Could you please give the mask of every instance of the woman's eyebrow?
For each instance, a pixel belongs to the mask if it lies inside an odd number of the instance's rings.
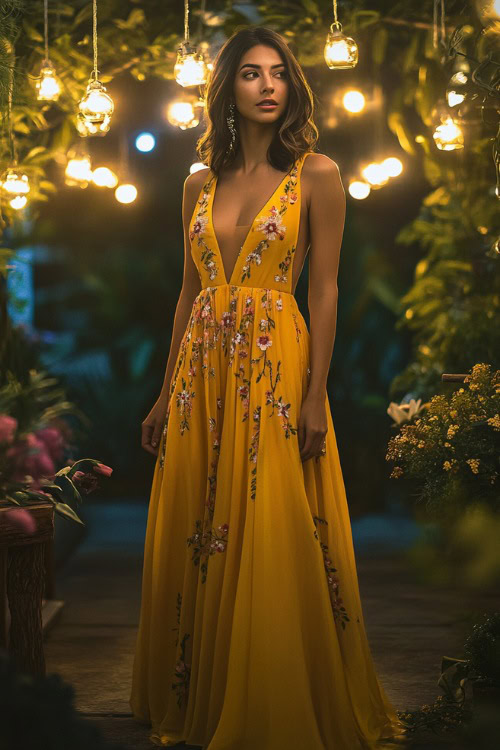
[[[246,67],[256,68],[260,68],[263,66],[256,64],[247,63],[243,65],[242,65],[240,69],[241,70]],[[286,64],[282,63],[271,65],[271,69],[278,67],[284,66]]]

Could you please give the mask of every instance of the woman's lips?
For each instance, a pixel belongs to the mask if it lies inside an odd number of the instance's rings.
[[[256,105],[263,109],[273,109],[278,106],[278,104],[264,103]]]

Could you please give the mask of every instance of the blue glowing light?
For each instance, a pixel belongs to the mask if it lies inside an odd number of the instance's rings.
[[[155,147],[156,143],[154,136],[148,132],[143,132],[138,135],[135,141],[135,145],[138,150],[142,152],[148,152],[152,151]]]

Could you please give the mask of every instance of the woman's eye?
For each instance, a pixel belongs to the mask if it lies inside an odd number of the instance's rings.
[[[250,78],[248,77],[254,74],[257,75],[257,73],[256,71],[252,71],[242,76],[245,78]],[[278,71],[277,74],[281,76],[286,76],[287,72],[287,71],[282,70],[284,71]]]

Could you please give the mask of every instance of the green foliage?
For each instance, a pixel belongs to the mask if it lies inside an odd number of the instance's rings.
[[[500,613],[495,613],[482,621],[475,624],[464,645],[464,653],[471,667],[484,679],[495,685],[500,686]]]
[[[460,743],[460,738],[468,738],[467,728],[476,717],[480,704],[478,699],[484,686],[500,689],[500,612],[485,616],[481,623],[476,623],[464,643],[465,660],[443,656],[441,666],[441,673],[437,683],[443,692],[433,703],[422,705],[418,710],[397,712],[410,737],[423,738],[424,733],[447,738],[455,736],[457,743],[454,747],[461,748],[465,746]]]

